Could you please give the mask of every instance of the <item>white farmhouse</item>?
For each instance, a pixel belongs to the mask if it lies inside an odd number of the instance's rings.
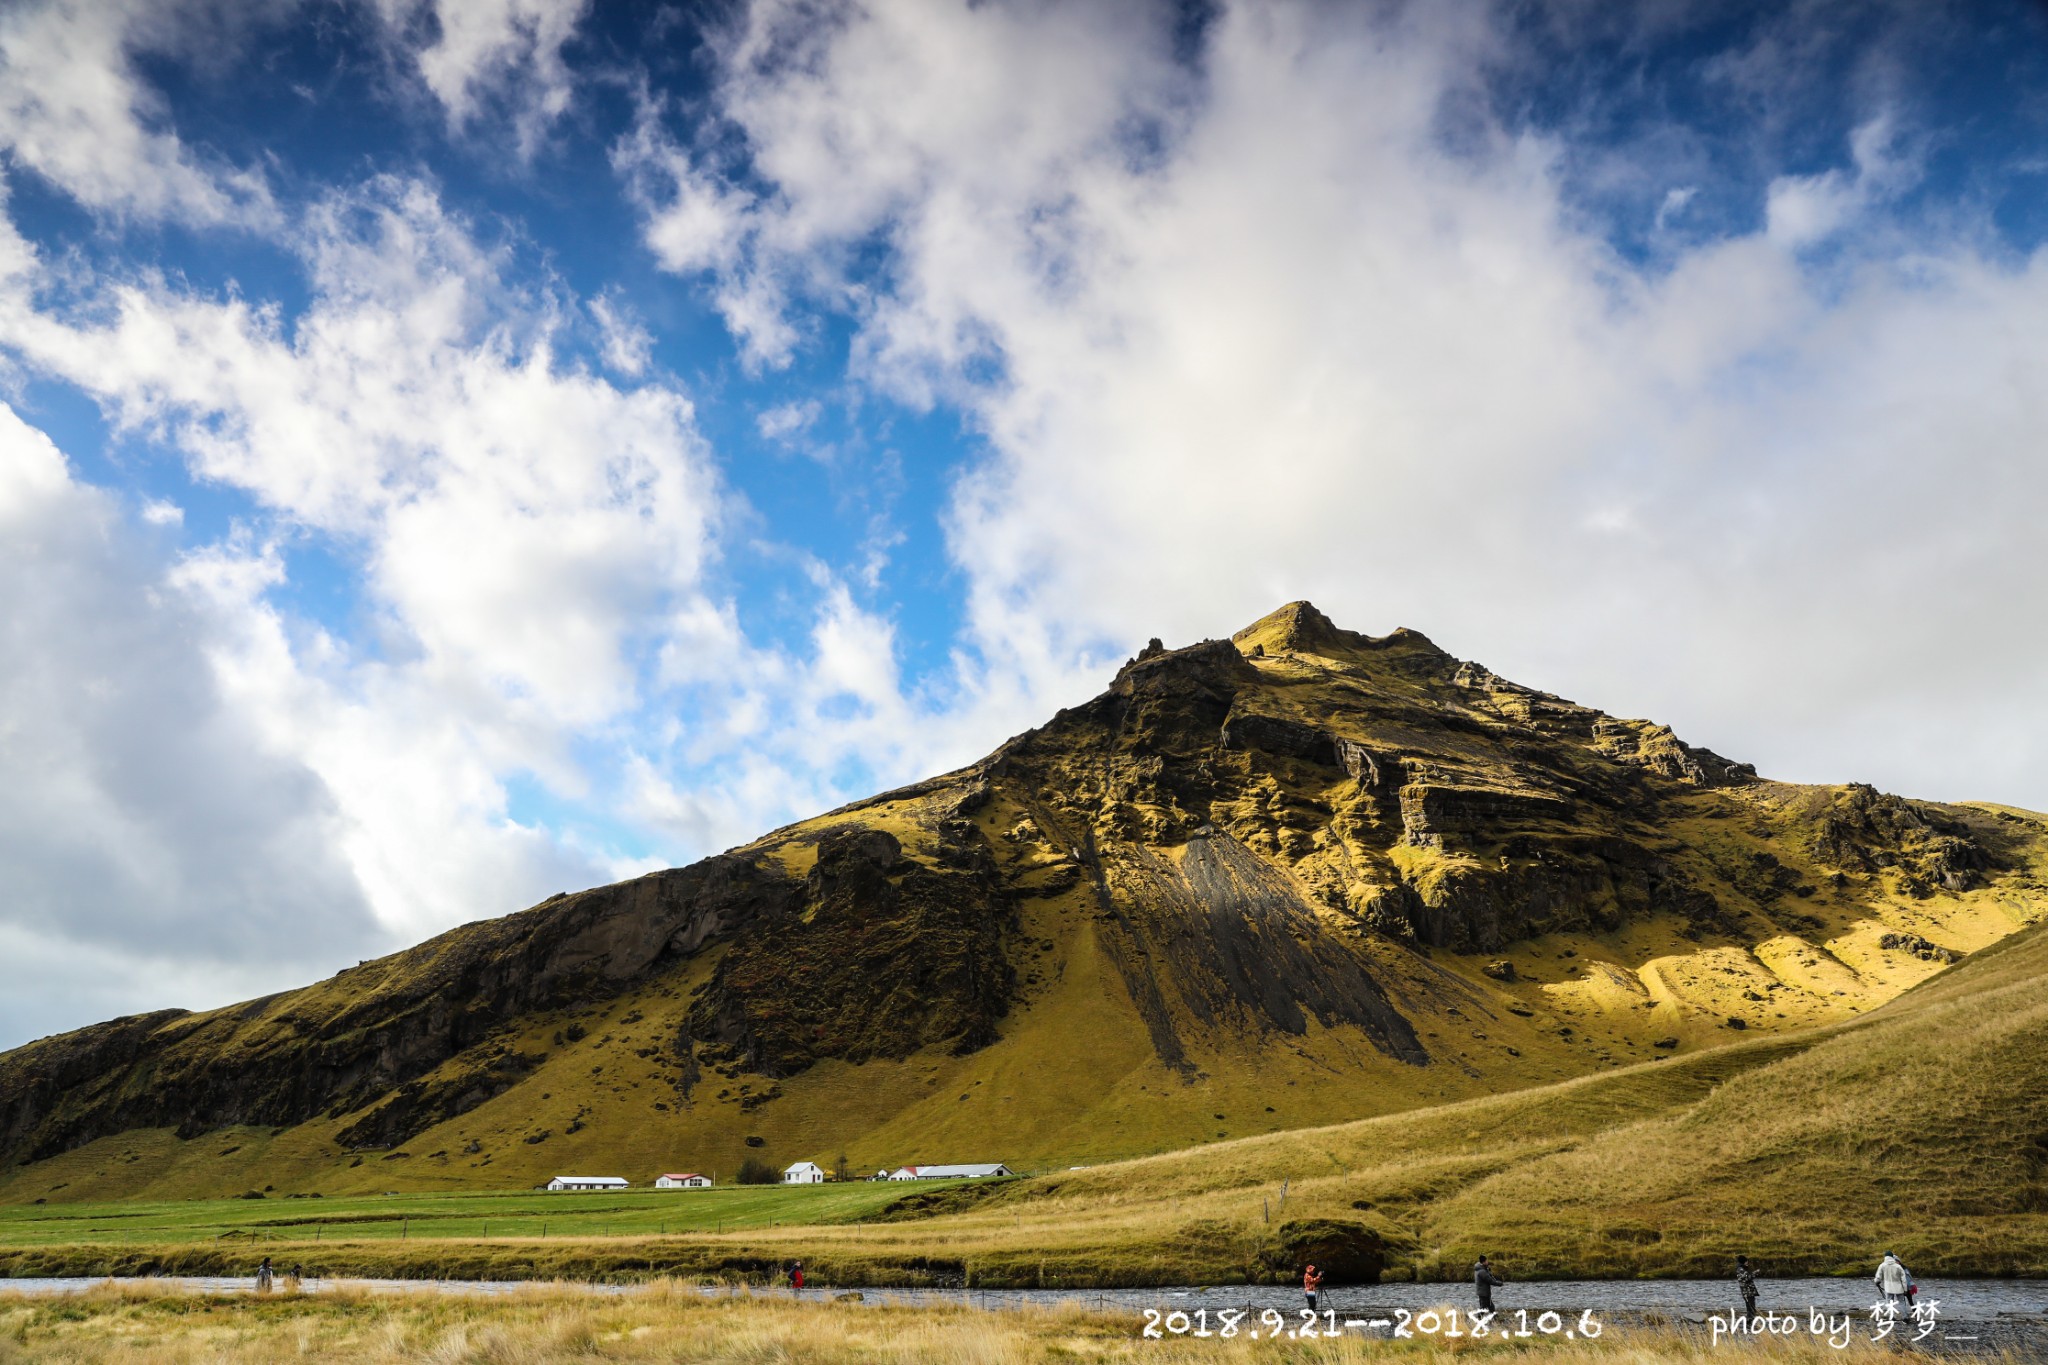
[[[1007,1176],[1015,1174],[1007,1166],[1001,1163],[905,1166],[890,1174],[888,1178],[893,1181],[901,1181],[931,1179],[976,1178]]]
[[[659,1175],[654,1182],[655,1189],[685,1189],[708,1188],[713,1184],[712,1178],[699,1173],[673,1173]]]
[[[617,1191],[629,1188],[629,1182],[620,1177],[557,1176],[550,1181],[545,1188],[550,1191]]]
[[[793,1164],[784,1170],[781,1183],[794,1184],[823,1183],[827,1177],[823,1168],[813,1162],[804,1161]]]

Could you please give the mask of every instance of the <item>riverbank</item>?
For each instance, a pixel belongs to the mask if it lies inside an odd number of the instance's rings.
[[[1507,1321],[1483,1338],[1448,1335],[1443,1314],[1410,1339],[1388,1340],[1386,1330],[1305,1330],[1300,1313],[1247,1316],[1224,1335],[1222,1320],[1071,1304],[994,1313],[954,1304],[889,1305],[820,1296],[810,1301],[704,1292],[698,1287],[663,1281],[625,1295],[563,1285],[531,1285],[492,1295],[381,1293],[351,1287],[304,1295],[196,1294],[158,1285],[104,1286],[55,1299],[0,1294],[0,1365],[35,1362],[255,1365],[285,1358],[333,1362],[517,1361],[524,1365],[598,1361],[724,1362],[742,1360],[894,1365],[965,1361],[993,1365],[1075,1359],[1167,1365],[1229,1358],[1339,1365],[1393,1356],[1407,1361],[1538,1359],[1560,1365],[1695,1365],[1738,1358],[1799,1364],[1889,1358],[1894,1350],[1857,1336],[1842,1347],[1808,1332],[1734,1345],[1693,1324],[1634,1321],[1606,1323],[1589,1343],[1567,1322],[1515,1338]],[[2031,1358],[2024,1343],[1976,1357],[2014,1363]]]
[[[1318,1239],[1299,1230],[1312,1224],[1288,1224],[1264,1239],[1190,1238],[1180,1244],[1071,1242],[1022,1247],[933,1227],[923,1239],[896,1228],[794,1227],[706,1237],[665,1237],[339,1240],[226,1238],[217,1242],[130,1246],[99,1243],[0,1248],[0,1282],[31,1278],[246,1278],[266,1256],[280,1267],[298,1264],[325,1278],[407,1281],[642,1283],[669,1278],[761,1285],[777,1282],[788,1261],[801,1260],[815,1283],[863,1287],[1019,1291],[1136,1290],[1196,1286],[1293,1286],[1305,1261],[1340,1267],[1348,1231]],[[1523,1280],[1624,1283],[1679,1280],[1726,1281],[1733,1255],[1673,1257],[1670,1264],[1555,1263],[1496,1248],[1495,1260]],[[1874,1254],[1756,1259],[1773,1281],[1807,1278],[1861,1284],[1874,1264]],[[1463,1284],[1467,1260],[1447,1255],[1424,1265],[1344,1272],[1347,1281],[1418,1287]],[[2036,1271],[1987,1275],[1971,1264],[1931,1255],[1907,1260],[1923,1278],[1990,1284],[2042,1283]]]
[[[400,1280],[643,1282],[666,1277],[715,1278],[742,1283],[769,1284],[790,1259],[804,1260],[819,1280],[833,1283],[909,1287],[964,1286],[974,1281],[967,1261],[948,1257],[829,1254],[799,1241],[779,1243],[774,1255],[747,1242],[704,1243],[660,1238],[598,1240],[544,1240],[363,1242],[263,1240],[213,1244],[121,1247],[98,1244],[0,1249],[0,1289],[11,1278],[46,1277],[128,1278],[245,1276],[265,1256],[281,1267],[299,1263],[325,1277]]]

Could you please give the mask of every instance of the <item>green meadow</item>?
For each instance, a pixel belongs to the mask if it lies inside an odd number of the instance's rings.
[[[699,1190],[632,1190],[615,1193],[476,1192],[145,1202],[0,1204],[0,1247],[245,1245],[417,1240],[580,1239],[757,1230],[783,1226],[839,1224],[874,1213],[907,1192],[902,1183],[855,1182],[806,1186],[737,1186]],[[962,1182],[918,1182],[924,1191]]]

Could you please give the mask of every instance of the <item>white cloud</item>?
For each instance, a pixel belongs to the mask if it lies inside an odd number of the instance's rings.
[[[645,108],[635,131],[614,149],[614,164],[625,176],[646,217],[645,241],[665,270],[686,275],[709,271],[719,279],[714,302],[754,367],[786,364],[801,335],[790,322],[788,294],[776,271],[758,268],[757,205],[745,190],[727,185],[689,151],[674,144],[658,123],[659,106]]]
[[[614,163],[634,178],[636,191],[649,211],[645,239],[663,267],[680,274],[732,266],[743,252],[753,206],[750,195],[728,186],[695,163],[696,159],[668,139],[656,120],[657,108],[644,111],[634,133],[614,151]]]
[[[971,586],[962,710],[997,717],[1061,698],[1104,643],[1220,634],[1290,596],[1311,595],[1345,622],[1377,631],[1409,623],[1528,681],[1660,719],[1790,777],[1870,777],[1919,794],[2048,800],[2038,760],[2048,741],[2028,694],[2043,681],[2045,646],[2008,624],[2048,612],[2048,583],[2024,548],[2048,507],[2031,412],[2044,266],[1979,259],[1970,240],[1909,233],[1886,216],[1919,171],[1905,131],[1879,116],[1851,138],[1848,169],[1774,182],[1764,231],[1691,247],[1657,275],[1619,260],[1562,199],[1556,147],[1483,120],[1481,72],[1492,52],[1494,12],[1482,4],[1351,7],[1241,2],[1216,18],[1197,79],[1172,63],[1169,17],[1139,6],[874,4],[830,11],[763,0],[726,48],[719,110],[746,143],[746,189],[701,181],[649,209],[648,238],[673,269],[710,271],[718,299],[779,300],[767,320],[726,306],[740,340],[771,359],[819,303],[855,317],[857,375],[911,400],[948,396],[968,406],[990,449],[957,490],[950,541]],[[741,252],[662,251],[663,234],[734,197]],[[874,242],[887,248],[878,270],[836,268]],[[1801,253],[1825,239],[1845,246],[1821,268]]]
[[[328,785],[300,756],[271,742],[223,686],[212,662],[235,628],[203,594],[192,593],[121,516],[114,498],[76,481],[48,438],[0,404],[0,645],[0,865],[7,869],[9,894],[0,903],[0,1034],[11,1041],[30,1029],[87,1023],[118,996],[121,1009],[219,1003],[236,987],[275,989],[341,960],[387,946],[350,866],[336,851],[346,821]],[[196,1001],[169,996],[172,979],[188,985],[222,963]]]
[[[276,221],[267,186],[260,172],[220,165],[186,145],[167,123],[161,97],[136,73],[134,58],[140,53],[183,54],[190,43],[221,32],[199,4],[145,0],[24,0],[0,8],[0,148],[90,209],[147,219],[168,218],[203,224],[231,223],[260,228]],[[289,6],[257,3],[246,7],[245,21]]]
[[[88,208],[117,217],[275,230],[285,221],[261,167],[231,165],[180,136],[161,91],[139,70],[138,59],[160,59],[201,70],[219,69],[254,36],[299,15],[297,0],[22,0],[0,8],[0,148]],[[374,14],[444,112],[450,129],[466,133],[492,118],[508,129],[521,155],[529,155],[573,101],[575,81],[563,54],[588,10],[588,0],[363,0],[362,11]]]
[[[761,412],[756,419],[757,429],[763,437],[771,441],[786,442],[801,436],[815,424],[821,413],[820,404],[814,400],[799,400],[775,405]]]
[[[626,808],[635,819],[668,833],[678,844],[707,851],[750,840],[789,818],[807,815],[973,756],[977,720],[921,707],[904,687],[894,627],[886,618],[859,605],[845,585],[820,566],[812,566],[817,598],[802,648],[759,647],[748,643],[731,611],[708,612],[676,625],[662,659],[663,676],[696,723],[644,738],[628,773]]]
[[[1652,227],[1657,231],[1664,231],[1673,220],[1682,215],[1698,194],[1698,187],[1693,185],[1671,187],[1661,200]]]
[[[1884,197],[1909,186],[1918,175],[1918,163],[1896,146],[1897,128],[1888,114],[1871,120],[1857,128],[1851,138],[1852,170],[1836,169],[1804,176],[1781,176],[1770,182],[1766,198],[1766,236],[1775,244],[1792,250],[1814,245],[1850,227],[1856,219]]]
[[[424,82],[443,107],[450,126],[460,132],[479,123],[488,110],[509,110],[514,134],[523,153],[530,153],[549,126],[570,107],[575,85],[562,53],[589,9],[589,0],[374,0],[385,22],[404,41],[415,41],[410,53]]]
[[[315,211],[305,245],[318,296],[289,330],[266,311],[140,283],[114,290],[111,320],[75,325],[40,309],[25,291],[0,301],[0,333],[36,364],[101,396],[127,425],[156,425],[190,452],[195,474],[245,489],[292,521],[365,542],[375,588],[425,655],[420,666],[454,686],[503,693],[538,718],[590,724],[630,703],[633,625],[667,594],[690,590],[706,556],[718,495],[685,396],[658,385],[623,391],[578,368],[557,365],[550,345],[551,313],[544,299],[525,309],[501,295],[497,265],[417,182],[381,181]]]
[[[616,373],[628,379],[643,376],[651,361],[655,338],[637,318],[628,304],[601,295],[590,302],[590,311],[599,329],[602,353],[608,366]]]

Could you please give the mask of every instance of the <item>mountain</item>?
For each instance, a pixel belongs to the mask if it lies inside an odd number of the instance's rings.
[[[204,1013],[169,1011],[113,1021],[0,1053],[0,1199],[532,1184],[564,1169],[733,1171],[746,1156],[852,1165],[978,1160],[1061,1166],[1441,1104],[1852,1018],[2048,913],[2048,821],[2010,808],[1913,802],[1869,788],[1778,784],[1646,721],[1622,720],[1507,681],[1407,630],[1371,638],[1295,602],[1225,640],[1141,652],[1102,693],[966,768],[829,812],[712,858],[463,927],[299,990]]]

